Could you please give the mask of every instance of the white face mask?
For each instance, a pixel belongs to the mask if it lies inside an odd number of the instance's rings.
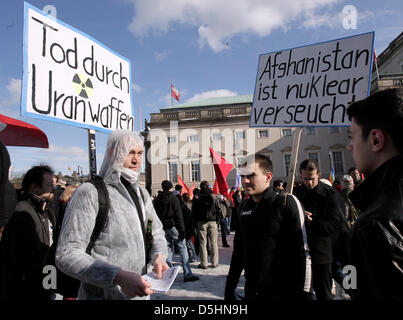
[[[131,184],[137,182],[139,173],[138,172],[131,169],[125,168],[123,166],[120,168],[121,176],[123,177]]]

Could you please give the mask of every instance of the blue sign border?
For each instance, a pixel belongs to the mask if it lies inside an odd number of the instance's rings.
[[[45,16],[47,15],[43,11],[24,1],[24,11],[23,44],[23,77],[20,110],[21,115],[33,118],[70,125],[85,129],[90,129],[101,132],[108,133],[114,130],[79,123],[72,121],[55,118],[47,116],[43,116],[39,114],[26,111],[27,101],[28,68],[28,51],[27,53],[28,45],[28,10],[31,9]],[[130,100],[132,107],[132,114],[134,120],[134,113],[133,92],[132,87],[132,70],[131,61],[106,46],[97,40],[85,33],[69,25],[58,19],[48,15],[51,19],[65,27],[81,35],[97,44],[123,60],[127,61],[129,64],[129,72]],[[134,121],[133,123],[133,131],[134,129]]]
[[[312,46],[340,40],[351,38],[368,34],[373,34],[372,41],[372,48],[371,57],[373,57],[374,49],[375,31],[372,31],[340,38],[329,40],[311,44],[299,46],[291,48],[277,50],[262,54],[259,55],[258,59],[256,75],[255,79],[256,79],[259,71],[259,65],[260,57],[264,55],[270,54],[281,51],[285,51],[295,49]],[[335,126],[337,125],[327,125],[295,126],[274,125],[268,126],[251,126],[252,118],[252,113],[254,109],[254,101],[256,89],[256,80],[255,82],[252,103],[252,107],[250,119],[249,124],[249,128],[260,128],[281,127],[286,128],[309,127],[349,127],[349,125]],[[368,95],[369,97],[370,93],[372,70],[373,63],[371,63],[369,72]]]

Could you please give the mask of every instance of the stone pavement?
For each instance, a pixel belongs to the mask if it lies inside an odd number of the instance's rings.
[[[220,233],[218,238],[219,252],[219,264],[218,268],[198,269],[199,261],[190,264],[193,274],[200,277],[199,281],[188,282],[184,282],[183,271],[181,268],[170,290],[166,293],[155,293],[151,296],[151,300],[224,300],[224,290],[233,248],[233,243],[234,233],[227,236],[228,243],[231,244],[229,248],[222,247],[221,237]],[[245,280],[242,273],[238,287],[237,292],[242,293]],[[179,255],[174,255],[174,265],[181,265]],[[210,260],[208,265],[211,265]]]

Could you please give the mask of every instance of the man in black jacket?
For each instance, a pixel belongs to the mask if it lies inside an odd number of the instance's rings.
[[[356,221],[349,235],[348,247],[349,255],[349,263],[356,267],[356,290],[352,290],[352,299],[380,300],[403,299],[403,172],[403,142],[402,138],[403,124],[403,90],[389,89],[375,93],[364,100],[358,101],[350,105],[347,111],[351,124],[349,132],[351,140],[347,148],[352,151],[354,161],[359,171],[364,173],[366,179],[348,195],[355,207],[361,211],[361,215]]]
[[[192,208],[197,226],[197,230],[199,239],[200,263],[199,268],[203,269],[207,269],[208,259],[208,252],[207,247],[209,241],[211,248],[211,256],[212,268],[216,268],[219,264],[218,245],[218,230],[219,216],[221,213],[218,200],[216,195],[214,195],[207,181],[201,181],[200,186],[200,191],[197,197],[194,198]]]
[[[30,299],[41,300],[50,300],[51,292],[43,287],[43,280],[46,274],[43,274],[43,268],[53,260],[49,255],[52,242],[52,225],[47,210],[47,203],[52,199],[54,191],[53,178],[53,170],[47,166],[35,166],[26,173],[23,179],[22,184],[25,200],[17,202],[15,210],[4,231],[3,238],[1,243],[3,256],[5,260],[1,276],[2,288],[2,297],[9,299],[20,299],[22,294]]]
[[[154,203],[155,210],[162,223],[168,245],[168,251],[167,264],[172,268],[172,246],[174,245],[176,251],[180,253],[184,274],[184,282],[199,280],[199,277],[193,275],[189,263],[189,259],[185,239],[186,235],[184,221],[179,199],[170,191],[173,187],[172,183],[165,179],[161,184],[163,191],[159,193]]]
[[[304,185],[295,190],[295,194],[303,205],[309,218],[308,217],[307,229],[308,241],[312,258],[312,266],[313,286],[317,300],[333,300],[332,292],[333,278],[332,273],[333,251],[333,247],[337,242],[340,230],[341,220],[343,216],[342,200],[334,189],[319,180],[320,174],[317,162],[308,159],[301,162],[300,167],[300,174]]]
[[[234,247],[230,270],[234,269],[232,264],[242,264],[244,268],[246,281],[245,286],[245,299],[294,300],[305,299],[310,289],[310,259],[304,224],[304,213],[298,200],[292,195],[288,195],[284,206],[278,195],[270,186],[272,175],[272,161],[264,155],[257,154],[247,158],[246,166],[241,168],[241,179],[245,192],[251,197],[242,202],[240,210],[240,224],[239,229],[235,234]],[[227,283],[225,296],[230,298],[229,288],[235,289],[232,283]],[[228,277],[227,282],[232,280]]]

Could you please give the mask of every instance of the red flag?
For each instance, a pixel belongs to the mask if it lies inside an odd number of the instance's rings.
[[[171,96],[177,100],[178,101],[180,101],[180,94],[178,90],[177,90],[173,84],[171,84]]]
[[[217,178],[214,183],[213,189],[213,193],[215,194],[219,194],[219,190],[217,180]]]
[[[228,197],[228,185],[226,181],[226,179],[230,171],[232,170],[233,166],[231,163],[229,163],[220,155],[211,148],[210,147],[210,151],[216,177],[216,181],[218,185],[219,193],[224,195]]]
[[[191,193],[188,191],[190,191],[189,189],[182,179],[179,174],[177,176],[178,180],[178,184],[182,186],[181,195],[185,193]]]
[[[192,200],[193,197],[193,190],[195,189],[195,185],[194,182],[192,186],[189,190],[189,195]]]

